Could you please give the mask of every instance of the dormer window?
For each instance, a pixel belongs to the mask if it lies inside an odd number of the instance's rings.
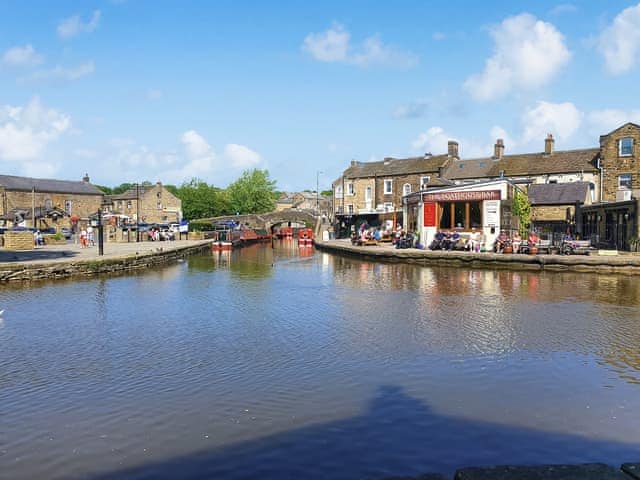
[[[422,176],[420,181],[421,185],[421,190],[422,190],[426,189],[428,184],[430,180],[430,176]]]
[[[626,137],[619,140],[619,156],[633,156],[633,147],[634,142],[632,137]]]

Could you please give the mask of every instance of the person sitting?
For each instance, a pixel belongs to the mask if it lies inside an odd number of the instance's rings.
[[[471,234],[470,232],[468,246],[470,251],[475,252],[479,251],[479,232],[477,232],[475,227],[472,227]]]
[[[518,231],[517,231],[513,233],[511,242],[512,244],[513,249],[513,253],[518,253],[521,245],[522,241],[521,237]]]
[[[531,231],[529,234],[528,239],[528,243],[529,247],[538,245],[539,239],[539,238],[535,231]]]
[[[454,231],[451,235],[450,244],[449,242],[448,250],[450,251],[456,249],[457,246],[460,239],[460,235],[458,231]]]
[[[503,253],[504,248],[506,245],[508,241],[508,237],[505,231],[503,229],[496,239],[494,246],[494,251],[497,253]]]
[[[379,229],[377,228],[375,228],[373,235],[374,240],[379,241],[381,240],[381,233]]]

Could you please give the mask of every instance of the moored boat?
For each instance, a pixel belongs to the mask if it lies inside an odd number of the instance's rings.
[[[298,231],[298,245],[302,247],[303,246],[313,246],[313,233],[312,229],[308,228],[303,228]]]

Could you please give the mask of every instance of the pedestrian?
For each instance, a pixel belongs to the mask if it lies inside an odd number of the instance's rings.
[[[87,231],[83,228],[80,233],[80,240],[81,248],[86,248],[87,246]]]

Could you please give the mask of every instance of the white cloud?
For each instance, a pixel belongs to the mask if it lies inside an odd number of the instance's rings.
[[[506,148],[515,148],[518,143],[514,138],[510,136],[506,130],[499,126],[495,126],[491,128],[490,135],[493,140],[502,139]]]
[[[99,25],[101,14],[100,10],[95,10],[89,19],[85,22],[81,19],[79,15],[75,15],[64,20],[58,25],[57,30],[58,36],[64,39],[71,38],[81,33],[92,33]]]
[[[452,138],[445,132],[443,128],[435,126],[430,128],[425,132],[421,133],[411,144],[413,150],[425,153],[429,152],[435,154],[447,152],[448,142]]]
[[[604,58],[607,71],[615,75],[621,74],[633,69],[640,60],[640,3],[636,5],[625,9],[619,14],[615,18],[612,24],[603,30],[597,41],[597,45],[598,49]]]
[[[225,146],[224,153],[225,157],[229,159],[234,167],[243,169],[255,166],[261,161],[261,156],[256,152],[245,146],[236,144],[229,144]]]
[[[559,16],[559,15],[575,13],[579,9],[574,4],[568,3],[562,3],[564,4],[559,4],[552,8],[549,13],[554,16]]]
[[[445,39],[446,39],[446,34],[442,32],[438,31],[432,34],[432,39],[436,41],[441,41]]]
[[[640,124],[640,109],[630,110],[604,109],[602,110],[595,110],[588,113],[586,118],[588,126],[589,133],[594,136],[606,134],[615,129],[628,122]]]
[[[39,54],[36,51],[30,43],[26,45],[13,47],[5,51],[2,57],[2,63],[7,66],[12,67],[31,67],[42,63],[43,57]]]
[[[147,98],[150,100],[157,100],[163,97],[163,93],[161,90],[157,89],[149,89],[147,93]]]
[[[411,118],[419,118],[425,115],[428,111],[429,103],[425,101],[416,101],[408,104],[398,105],[394,110],[392,114],[394,118],[406,119]]]
[[[317,60],[324,62],[338,62],[361,67],[380,66],[387,66],[401,68],[409,68],[415,66],[418,62],[418,57],[410,52],[403,52],[382,43],[379,37],[375,35],[367,38],[359,45],[350,45],[350,34],[341,24],[334,24],[330,29],[321,33],[310,33],[303,41],[302,49]]]
[[[63,134],[71,130],[71,121],[69,116],[54,109],[44,107],[36,96],[24,107],[15,107],[7,105],[0,108],[0,159],[10,161],[32,160],[43,154],[48,144],[56,140]]]
[[[574,104],[569,102],[561,103],[552,103],[543,101],[539,101],[535,107],[525,110],[522,118],[523,128],[522,142],[526,143],[531,141],[542,142],[548,133],[552,133],[557,138],[561,140],[566,140],[573,136],[581,126],[583,118],[583,113],[576,108]]]
[[[564,42],[564,37],[552,24],[538,20],[533,15],[526,13],[506,18],[501,24],[491,29],[490,33],[495,43],[493,56],[486,61],[484,72],[470,76],[463,85],[475,100],[484,101],[496,99],[516,90],[530,90],[538,88],[548,83],[570,59],[571,55]]]
[[[95,72],[95,65],[93,61],[89,61],[75,67],[67,68],[59,65],[50,70],[41,70],[34,73],[29,79],[33,81],[45,81],[49,80],[60,81],[74,81],[91,74]]]

